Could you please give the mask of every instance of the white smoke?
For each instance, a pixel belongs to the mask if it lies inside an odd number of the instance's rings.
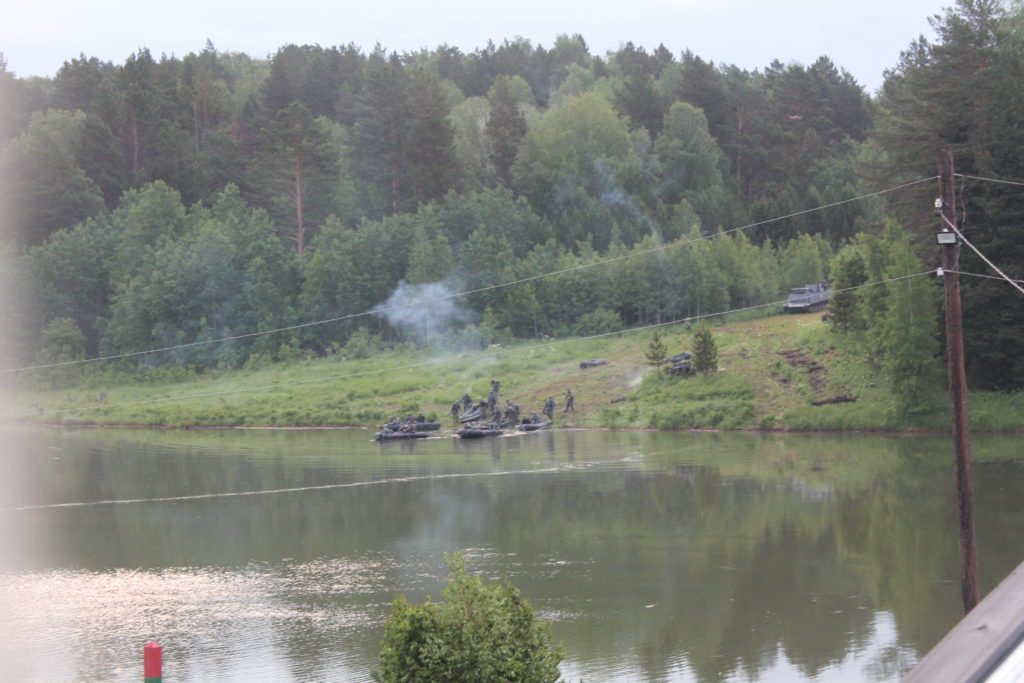
[[[439,282],[420,284],[408,284],[404,280],[399,282],[396,288],[386,301],[373,309],[374,313],[386,319],[389,324],[419,344],[425,344],[433,338],[443,337],[452,327],[474,322],[476,313],[461,305],[455,291],[445,283]]]

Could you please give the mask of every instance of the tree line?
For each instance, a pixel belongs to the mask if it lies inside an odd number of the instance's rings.
[[[559,36],[549,49],[519,38],[466,53],[448,46],[402,54],[375,49],[287,45],[266,61],[207,47],[178,59],[140,49],[119,65],[84,56],[67,61],[53,78],[19,79],[0,62],[0,158],[4,269],[9,279],[8,317],[18,322],[11,352],[25,362],[37,353],[46,326],[59,319],[73,320],[88,355],[170,345],[362,312],[382,303],[399,283],[447,282],[453,289],[472,289],[700,237],[934,174],[935,149],[951,144],[963,173],[1020,178],[1021,66],[1021,12],[990,0],[963,0],[936,21],[937,42],[913,41],[875,98],[825,56],[808,66],[777,61],[754,72],[659,47],[651,52],[630,43],[603,56],[593,55],[582,36]],[[830,257],[863,234],[881,236],[890,218],[906,226],[913,256],[932,262],[929,185],[881,198],[848,203],[732,235],[466,297],[472,338],[577,334],[774,300],[788,287],[828,278]],[[972,380],[1006,389],[1024,384],[1024,314],[1008,314],[999,283],[967,281],[964,296]],[[396,339],[402,333],[384,320],[355,320],[298,331],[285,340],[271,336],[145,361],[236,366],[254,353],[327,352],[361,328]],[[1015,262],[1014,221],[1024,208],[1019,192],[974,181],[964,185],[961,202],[978,246]]]

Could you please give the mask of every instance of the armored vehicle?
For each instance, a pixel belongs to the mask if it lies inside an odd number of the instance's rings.
[[[826,308],[830,299],[830,289],[823,283],[819,283],[791,289],[788,295],[787,303],[783,306],[783,312],[792,313],[804,313],[820,311]]]

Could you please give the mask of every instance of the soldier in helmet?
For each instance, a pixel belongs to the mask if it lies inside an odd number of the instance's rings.
[[[451,415],[454,422],[458,422],[459,415],[461,411],[460,408],[460,402],[457,401],[452,403],[451,410]]]
[[[461,400],[462,408],[463,412],[468,411],[473,404],[472,400],[468,393],[464,393],[464,394]]]
[[[520,411],[519,406],[510,399],[506,401],[505,415],[509,422],[516,425],[519,421],[519,415]]]
[[[564,412],[574,412],[574,397],[572,393],[571,389],[567,389],[565,399],[565,405]]]
[[[553,397],[549,396],[546,400],[544,404],[543,413],[547,416],[549,420],[553,419],[553,415],[555,404]]]

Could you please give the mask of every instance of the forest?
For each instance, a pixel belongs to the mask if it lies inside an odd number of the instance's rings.
[[[934,241],[937,152],[948,146],[956,159],[961,230],[1013,277],[1024,278],[1024,187],[987,179],[1024,179],[1024,9],[991,0],[961,0],[934,21],[935,39],[914,38],[873,95],[825,55],[808,65],[778,61],[753,71],[662,46],[650,52],[629,42],[604,55],[593,55],[582,35],[560,35],[549,48],[518,38],[465,53],[448,45],[400,55],[383,47],[284,45],[269,60],[218,51],[212,42],[182,57],[153,55],[142,47],[117,65],[84,55],[68,59],[53,78],[20,78],[0,59],[0,261],[4,326],[0,356],[13,368],[240,337],[124,359],[132,365],[234,368],[256,358],[274,360],[334,353],[354,338],[475,349],[500,340],[595,334],[779,301],[790,287],[826,280],[840,289],[934,269],[939,263]],[[836,335],[860,335],[894,384],[909,391],[940,365],[939,287],[909,286],[851,290],[835,300],[831,320]],[[964,324],[971,387],[1015,391],[1024,387],[1024,310],[1012,289],[997,280],[963,276]],[[961,271],[987,274],[986,265],[964,249]],[[295,326],[279,334],[244,336],[253,332]]]

